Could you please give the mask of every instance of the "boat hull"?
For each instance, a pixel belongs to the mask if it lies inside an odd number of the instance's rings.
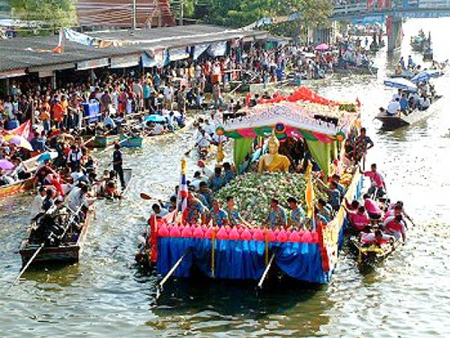
[[[33,188],[33,178],[25,180],[16,183],[0,187],[0,199],[3,198],[15,195],[22,192],[30,190]]]
[[[33,261],[31,265],[56,263],[67,264],[73,264],[79,262],[89,228],[94,216],[94,212],[90,211],[87,215],[82,229],[76,243],[66,243],[58,247],[44,247]],[[30,245],[26,241],[20,250],[23,266],[25,266],[34,254],[40,245]]]
[[[120,137],[121,145],[122,147],[135,148],[141,148],[143,144],[144,138],[142,137],[137,137],[127,138],[127,136],[123,134],[121,134]]]

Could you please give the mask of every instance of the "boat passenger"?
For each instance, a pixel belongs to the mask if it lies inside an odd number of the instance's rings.
[[[376,229],[375,233],[362,233],[361,236],[361,241],[364,246],[370,246],[375,245],[373,246],[381,247],[381,246],[389,241],[389,237],[383,234],[383,233],[380,229]]]
[[[207,148],[211,145],[212,141],[212,139],[209,134],[206,133],[205,130],[201,129],[199,134],[196,140],[196,145],[200,151]]]
[[[237,225],[241,225],[249,227],[250,226],[241,216],[238,210],[235,205],[234,197],[232,196],[227,196],[226,200],[227,204],[227,205],[224,209],[228,216],[228,220],[230,225],[233,226]]]
[[[214,171],[214,175],[211,179],[211,187],[212,191],[217,191],[224,186],[226,182],[225,181],[224,177],[222,175],[222,171],[220,167],[216,167]]]
[[[152,205],[152,209],[157,218],[162,218],[170,213],[169,212],[167,209],[166,209],[162,207],[158,204],[157,205],[156,203]]]
[[[205,219],[204,214],[205,210],[205,206],[201,203],[199,199],[195,197],[195,195],[191,192],[189,192],[188,195],[187,201],[186,218],[186,222],[189,224],[196,224],[200,222],[198,221],[204,221]]]
[[[425,110],[429,108],[431,103],[429,98],[427,96],[423,95],[419,101],[419,109],[421,110]]]
[[[403,217],[407,219],[408,219],[412,224],[413,222],[410,216],[405,212],[403,202],[399,201],[394,204],[389,206],[388,210],[385,215],[385,219],[392,216],[402,215]]]
[[[42,203],[42,210],[45,212],[49,210],[54,204],[53,195],[53,190],[51,189],[47,189],[45,197]]]
[[[215,174],[210,170],[210,169],[206,167],[204,162],[203,160],[199,160],[197,164],[197,165],[200,169],[201,174],[209,179]]]
[[[269,228],[273,229],[277,227],[285,227],[287,223],[286,216],[286,214],[284,210],[280,205],[279,207],[279,202],[276,198],[272,198],[270,204],[270,212],[266,219],[265,224],[267,226],[269,226]]]
[[[202,175],[200,171],[196,171],[194,174],[194,177],[190,184],[191,185],[195,188],[196,191],[199,190],[201,181],[202,182],[206,182],[204,183],[208,184],[208,179],[207,177]]]
[[[409,55],[408,58],[408,68],[410,68],[414,69],[416,66],[416,65],[412,59],[411,55]]]
[[[212,221],[214,226],[216,226],[220,227],[228,225],[228,216],[227,212],[223,209],[221,207],[221,203],[217,200],[213,200],[212,203],[212,207],[210,211],[209,212],[209,217]]]
[[[293,197],[288,197],[287,201],[291,210],[291,211],[288,222],[288,226],[290,227],[298,230],[304,227],[305,217],[305,213],[303,209],[298,207],[297,200]]]
[[[369,194],[365,193],[363,197],[364,201],[364,205],[367,211],[370,218],[374,220],[378,220],[381,219],[383,213],[379,206],[378,207],[377,202],[371,199]]]
[[[331,181],[328,188],[321,180],[316,180],[319,184],[319,186],[318,187],[325,191],[328,195],[329,199],[328,202],[332,207],[334,211],[335,211],[339,210],[341,202],[341,194],[337,187],[337,183],[335,181]]]
[[[402,238],[404,242],[406,239],[406,225],[401,214],[396,216],[393,216],[389,217],[385,220],[383,224],[384,228],[387,232],[391,234],[398,240]]]
[[[30,215],[32,220],[36,218],[36,216],[40,214],[42,211],[43,202],[46,196],[46,191],[44,187],[42,186],[40,187],[39,187],[37,196],[34,199],[32,203],[31,215]]]
[[[408,103],[409,103],[407,97],[406,93],[403,93],[401,98],[400,101],[400,108],[401,112],[406,113],[407,113]]]
[[[377,173],[377,168],[376,164],[372,164],[371,166],[371,170],[363,172],[360,167],[360,172],[364,174],[364,176],[369,177],[371,182],[371,186],[367,193],[370,195],[376,194],[376,197],[381,197],[385,195],[386,191],[386,187],[383,176],[378,172]]]
[[[356,150],[356,160],[359,161],[363,158],[363,166],[364,168],[365,161],[365,157],[367,153],[367,151],[373,147],[374,145],[373,141],[371,139],[367,134],[366,128],[361,128],[359,137],[357,139],[355,144]]]
[[[124,178],[123,168],[122,167],[123,163],[122,154],[120,150],[120,144],[115,144],[115,150],[113,154],[113,168],[119,177],[121,183],[122,189],[125,189],[126,185]]]
[[[15,182],[13,178],[11,176],[7,175],[5,171],[2,169],[0,169],[0,186],[2,186],[12,184]]]
[[[224,173],[224,184],[226,184],[232,180],[234,179],[235,175],[234,171],[233,171],[231,166],[229,162],[225,162],[223,165]]]
[[[332,208],[326,201],[321,198],[319,198],[316,204],[315,211],[316,211],[316,215],[319,219],[317,220],[321,220],[327,223],[331,221],[333,214]]]
[[[347,212],[356,212],[360,205],[360,204],[357,200],[353,200],[351,204],[346,197],[345,199],[345,208]]]
[[[387,108],[387,115],[392,116],[397,116],[399,112],[401,107],[400,104],[400,100],[401,99],[397,98],[396,99],[390,102]]]
[[[360,231],[364,230],[366,226],[370,225],[370,220],[368,215],[364,206],[360,206],[357,211],[349,214],[349,222],[351,226],[355,229]]]

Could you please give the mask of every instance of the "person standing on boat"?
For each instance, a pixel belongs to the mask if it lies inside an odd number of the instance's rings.
[[[122,189],[125,189],[126,185],[124,179],[123,169],[122,166],[123,162],[122,158],[122,154],[120,150],[120,144],[115,144],[115,150],[113,154],[113,168],[119,177],[121,183]]]
[[[42,186],[41,186],[38,191],[38,193],[36,197],[34,199],[32,205],[31,214],[31,218],[32,220],[36,218],[36,216],[40,214],[42,212],[42,208],[43,202],[46,196],[46,192],[44,187]]]
[[[416,65],[412,59],[411,55],[409,55],[408,58],[408,68],[414,69]]]
[[[359,137],[356,141],[355,145],[356,157],[356,161],[358,162],[362,160],[363,162],[363,169],[365,169],[365,160],[367,152],[370,149],[374,146],[374,144],[370,137],[366,135],[366,128],[361,128]]]
[[[399,61],[399,64],[402,70],[402,71],[406,71],[405,63],[404,58],[403,56],[402,56]]]
[[[367,194],[371,195],[375,194],[375,197],[381,197],[385,195],[386,193],[386,187],[383,176],[377,171],[377,166],[375,163],[371,165],[371,169],[372,170],[363,172],[360,166],[360,169],[359,167],[361,173],[365,176],[370,178],[371,184],[371,186],[368,191]]]

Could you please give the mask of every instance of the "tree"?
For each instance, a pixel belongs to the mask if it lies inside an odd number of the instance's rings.
[[[244,0],[240,1],[236,0],[207,0],[207,10],[204,19],[206,22],[233,27],[242,27],[250,24],[264,17],[271,17],[288,16],[294,13],[301,13],[301,18],[294,25],[302,24],[302,26],[314,26],[322,25],[328,21],[333,9],[333,3],[329,0]]]
[[[57,31],[61,27],[70,27],[76,25],[77,21],[77,15],[74,1],[70,0],[10,0],[10,4],[12,9],[12,13],[13,17],[21,20],[37,22],[36,23],[38,27]]]

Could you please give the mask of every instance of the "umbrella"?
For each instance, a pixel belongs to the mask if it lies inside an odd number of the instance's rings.
[[[409,91],[412,92],[416,92],[417,88],[415,84],[408,80],[403,78],[394,78],[396,79],[390,78],[392,79],[385,80],[384,83],[387,87],[397,88],[403,90]]]
[[[154,122],[159,123],[166,122],[166,120],[163,116],[159,115],[151,115],[146,117],[145,116],[144,122]]]
[[[14,164],[9,161],[5,159],[1,159],[3,160],[0,160],[0,169],[5,170],[11,170],[15,168]]]
[[[10,134],[4,137],[6,141],[7,141],[11,144],[14,144],[19,147],[26,149],[30,151],[33,151],[33,148],[29,142],[24,137],[16,135]]]
[[[328,50],[329,48],[329,46],[327,44],[323,43],[315,47],[315,49],[321,51]]]
[[[47,151],[43,153],[38,157],[37,161],[42,162],[44,162],[49,160],[54,159],[58,157],[58,153],[56,152],[51,152]]]
[[[442,74],[440,71],[436,70],[426,70],[419,73],[419,74],[411,78],[411,82],[417,83],[420,82],[430,80],[428,79],[433,78],[441,76]]]

